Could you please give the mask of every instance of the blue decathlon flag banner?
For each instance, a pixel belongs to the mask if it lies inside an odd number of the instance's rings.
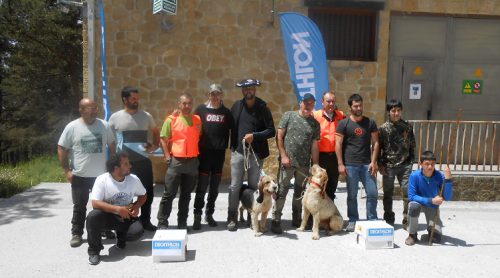
[[[300,101],[303,95],[307,93],[313,94],[316,99],[316,109],[321,109],[322,105],[321,101],[323,92],[329,91],[328,71],[325,48],[322,36],[316,24],[307,17],[298,13],[286,12],[288,13],[280,13],[281,32],[284,43],[291,78],[298,101]]]
[[[109,105],[108,85],[106,71],[106,45],[105,22],[105,18],[104,7],[102,1],[103,0],[99,0],[100,15],[101,29],[101,56],[102,62],[101,60],[102,74],[103,103],[104,113],[104,118],[107,122],[111,114],[110,103]]]

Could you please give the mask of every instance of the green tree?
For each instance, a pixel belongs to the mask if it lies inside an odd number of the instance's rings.
[[[77,115],[77,104],[82,95],[82,39],[80,13],[78,9],[70,9],[67,13],[62,12],[56,0],[4,0],[0,6],[0,118],[0,142],[1,162],[14,162],[27,159],[36,154],[54,152],[58,137],[66,123]]]

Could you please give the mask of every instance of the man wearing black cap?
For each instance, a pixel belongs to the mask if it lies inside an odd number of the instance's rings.
[[[300,227],[302,208],[301,198],[303,189],[302,186],[304,180],[307,176],[311,163],[318,164],[319,158],[318,140],[320,139],[320,126],[313,115],[313,111],[315,104],[315,99],[312,94],[306,93],[301,99],[298,111],[289,111],[284,114],[279,124],[277,139],[277,143],[280,155],[280,167],[278,198],[275,203],[273,209],[271,230],[274,234],[282,234],[281,221],[282,211],[285,203],[289,188],[291,179],[295,176],[294,189],[294,194],[292,204],[292,225],[296,227]]]
[[[246,169],[245,165],[249,165],[248,172],[248,186],[256,191],[257,187],[262,165],[264,159],[269,156],[269,149],[267,139],[271,138],[275,136],[275,130],[272,115],[265,102],[261,99],[255,96],[256,90],[256,86],[260,86],[260,81],[255,79],[245,79],[235,84],[242,89],[243,99],[235,102],[231,109],[235,125],[231,137],[231,148],[232,152],[231,161],[231,184],[229,188],[228,222],[227,227],[229,231],[237,231],[237,212],[239,201],[239,195]],[[244,151],[250,152],[245,162]]]

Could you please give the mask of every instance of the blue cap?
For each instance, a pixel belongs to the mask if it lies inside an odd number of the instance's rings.
[[[302,100],[302,101],[306,101],[311,100],[316,101],[314,95],[310,93],[307,93],[303,95]]]
[[[256,86],[260,86],[260,81],[256,79],[248,78],[249,79],[244,79],[240,81],[235,84],[236,87],[247,87]]]

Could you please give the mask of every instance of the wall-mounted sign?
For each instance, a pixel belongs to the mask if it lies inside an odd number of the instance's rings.
[[[177,0],[154,0],[153,5],[153,14],[155,14],[161,12],[166,12],[166,13],[175,15],[176,14],[177,6]]]
[[[462,94],[481,94],[482,92],[483,84],[483,80],[463,80],[462,85]]]
[[[422,84],[416,83],[411,83],[409,87],[409,99],[421,99],[422,89]]]

